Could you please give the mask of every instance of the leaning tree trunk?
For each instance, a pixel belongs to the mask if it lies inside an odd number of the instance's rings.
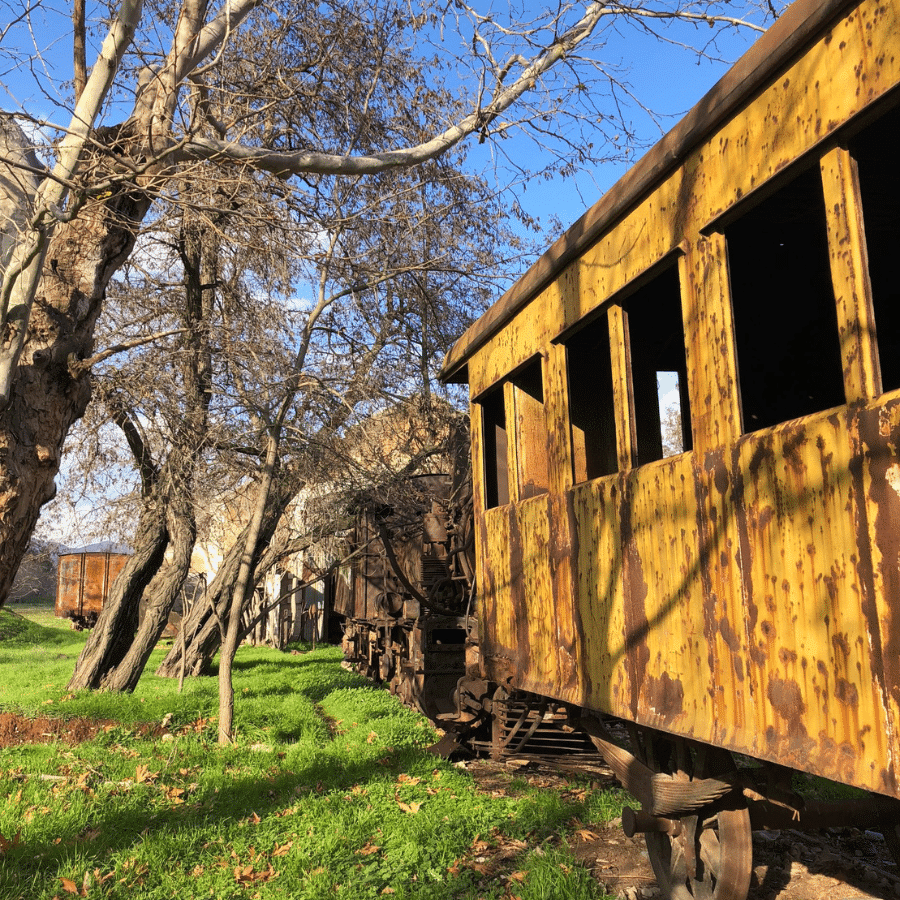
[[[165,562],[144,591],[143,600],[143,610],[138,630],[127,653],[118,665],[108,671],[101,679],[100,686],[104,690],[130,692],[135,689],[148,660],[167,624],[169,614],[187,577],[196,537],[196,529],[190,498],[182,498],[180,514],[172,513],[170,504],[169,527],[171,556]]]
[[[92,352],[94,328],[110,278],[128,257],[134,244],[136,228],[150,207],[146,194],[120,192],[103,201],[89,203],[73,221],[58,225],[47,249],[46,260],[29,319],[26,342],[14,374],[9,402],[0,412],[0,606],[5,601],[36,524],[41,507],[54,496],[63,442],[72,424],[83,415],[91,394],[86,369],[78,364]]]
[[[196,537],[196,522],[194,512],[193,476],[198,455],[207,437],[212,368],[208,329],[214,297],[212,287],[217,281],[218,243],[204,239],[202,230],[186,211],[182,222],[180,247],[184,270],[184,306],[179,314],[184,331],[181,363],[185,409],[172,441],[173,446],[161,467],[154,465],[151,452],[134,423],[134,416],[120,397],[110,392],[105,399],[114,421],[123,430],[139,469],[144,487],[143,503],[148,514],[154,509],[165,518],[170,556],[149,582],[141,596],[126,598],[129,604],[139,603],[141,612],[137,634],[132,629],[130,645],[114,659],[108,655],[101,655],[99,664],[93,667],[89,686],[114,691],[133,691],[155,646],[166,626],[169,614],[188,575]]]
[[[96,689],[101,687],[104,676],[122,662],[131,647],[138,624],[139,603],[145,589],[161,566],[168,543],[168,534],[164,512],[158,502],[145,504],[135,538],[135,551],[117,578],[81,653],[68,686],[69,691],[85,688]]]

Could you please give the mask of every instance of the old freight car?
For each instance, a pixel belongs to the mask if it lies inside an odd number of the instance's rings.
[[[900,776],[900,295],[896,270],[900,232],[900,0],[799,0],[672,132],[551,247],[537,263],[447,354],[442,377],[470,386],[481,662],[471,679],[567,702],[643,809],[625,816],[628,829],[644,831],[657,877],[667,896],[740,900],[749,890],[752,828],[858,823],[881,830],[896,849]],[[828,808],[804,801],[792,788],[791,769],[814,773],[870,792],[869,799]],[[631,741],[613,740],[597,713],[624,720]],[[665,416],[659,383],[672,385],[675,410]]]
[[[113,552],[89,551],[59,555],[55,615],[62,618],[69,618],[76,629],[91,628],[95,624],[113,582],[129,558],[128,554]]]
[[[349,543],[350,557],[335,575],[334,612],[341,624],[344,656],[362,675],[384,684],[406,704],[422,712],[447,732],[433,750],[448,755],[458,751],[489,753],[497,757],[521,754],[542,757],[578,754],[583,761],[596,755],[585,734],[569,725],[567,711],[548,698],[501,690],[479,679],[479,642],[475,612],[473,524],[467,446],[452,454],[458,463],[455,476],[430,475],[408,478],[400,485],[398,508],[374,501],[362,504]]]
[[[374,499],[362,504],[349,544],[350,559],[337,573],[333,611],[342,620],[344,656],[368,677],[387,684],[403,701],[433,718],[452,712],[454,687],[467,668],[465,660],[471,597],[471,570],[462,535],[457,534],[450,516],[451,478],[443,475],[426,475],[409,479],[401,492],[404,502],[396,507]]]

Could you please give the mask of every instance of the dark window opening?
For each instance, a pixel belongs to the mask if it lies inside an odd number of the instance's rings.
[[[515,415],[516,456],[519,500],[549,492],[548,432],[545,414],[541,361],[537,358],[512,378]]]
[[[802,174],[724,230],[727,243],[744,432],[749,432],[843,404],[845,400],[836,308],[830,270],[823,190],[818,166]]]
[[[863,131],[850,145],[850,152],[857,162],[862,200],[864,225],[869,264],[876,337],[884,392],[900,388],[900,281],[897,274],[898,257],[900,253],[900,170],[897,165],[897,148],[900,141],[900,107],[896,107]]]
[[[691,449],[692,445],[687,385],[686,356],[680,290],[677,268],[671,266],[631,296],[623,306],[626,314],[630,353],[630,372],[637,442],[637,464],[643,464]]]
[[[485,507],[489,508],[509,504],[509,487],[507,453],[507,436],[503,394],[502,389],[497,389],[481,401],[483,426],[483,445],[485,488]]]
[[[466,633],[464,629],[456,628],[434,628],[429,633],[430,646],[457,646],[464,645],[466,640]]]
[[[608,321],[608,316],[605,312],[566,343],[570,425],[572,436],[574,482],[578,483],[615,473],[618,469],[615,410]]]

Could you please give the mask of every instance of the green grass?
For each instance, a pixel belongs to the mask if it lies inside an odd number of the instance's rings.
[[[571,855],[564,836],[585,821],[605,821],[621,812],[619,794],[579,789],[570,797],[522,786],[501,798],[478,793],[468,773],[425,752],[436,736],[426,721],[341,666],[339,650],[328,647],[294,654],[246,647],[239,650],[235,671],[237,744],[223,749],[215,744],[216,683],[212,678],[190,680],[180,695],[175,682],[152,675],[154,657],[134,696],[66,692],[65,686],[85,636],[49,620],[40,624],[0,613],[0,709],[32,715],[87,716],[115,721],[93,740],[71,747],[60,743],[0,749],[0,836],[0,900],[49,900],[79,895],[95,898],[293,898],[427,898],[552,900],[596,900],[604,895]],[[141,737],[140,723],[160,722],[167,715],[172,736],[167,740]]]

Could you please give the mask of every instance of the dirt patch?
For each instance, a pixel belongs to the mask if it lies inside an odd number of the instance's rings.
[[[30,743],[48,743],[57,741],[72,745],[92,739],[100,732],[106,732],[121,725],[117,721],[75,717],[66,719],[43,717],[33,719],[9,713],[0,713],[0,748]],[[141,735],[161,736],[166,731],[158,725],[143,724],[132,727],[134,732]]]
[[[900,897],[900,872],[880,834],[846,827],[811,833],[785,832],[756,832],[753,837],[754,867],[748,900],[892,900]],[[627,900],[649,900],[660,897],[643,837],[627,838],[617,821],[607,826],[579,825],[568,842],[573,853],[609,895]],[[464,764],[481,790],[497,795],[510,790],[513,779],[522,779],[535,788],[558,791],[562,796],[573,793],[571,784],[566,776],[544,765],[514,759],[505,761],[474,760]],[[590,775],[596,787],[616,784],[611,771],[597,767],[597,772]]]

